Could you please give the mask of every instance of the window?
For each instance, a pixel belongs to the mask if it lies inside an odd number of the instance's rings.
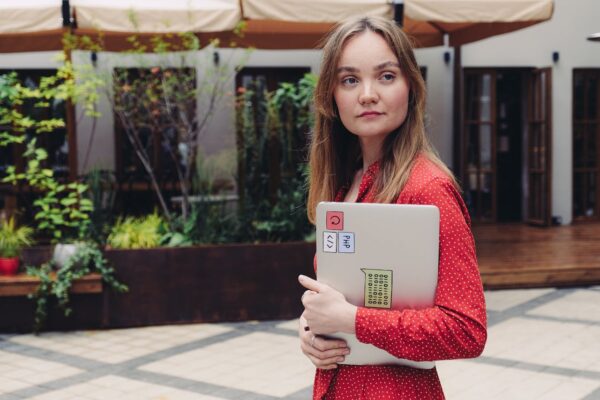
[[[465,157],[463,161],[465,174],[465,201],[473,220],[491,222],[496,221],[496,111],[496,73],[492,70],[467,70],[465,74],[464,91],[465,101],[463,130],[465,147],[464,151]]]
[[[116,164],[116,175],[119,182],[131,184],[130,188],[144,182],[142,188],[147,189],[149,180],[148,175],[137,153],[140,149],[145,153],[160,185],[173,185],[177,178],[176,163],[180,162],[180,154],[171,152],[177,149],[176,143],[181,121],[179,116],[183,114],[189,116],[188,121],[192,121],[196,110],[196,74],[194,68],[115,68],[113,76],[114,90],[114,105]],[[172,86],[165,92],[164,79],[177,79],[179,92]],[[137,150],[132,144],[131,138],[139,142]]]
[[[573,216],[575,220],[600,220],[600,203],[598,199],[600,180],[600,170],[598,160],[600,153],[600,69],[575,69],[573,74],[573,205]]]
[[[236,87],[242,87],[247,88],[252,86],[257,93],[262,93],[264,90],[269,91],[274,91],[279,87],[279,83],[286,82],[298,82],[305,74],[310,72],[310,68],[306,67],[248,67],[240,70],[236,76]]]
[[[33,129],[28,130],[24,133],[28,138],[37,137],[37,141],[39,146],[47,150],[48,154],[45,167],[53,169],[56,177],[65,179],[69,177],[69,151],[67,129],[65,127],[56,129],[52,132],[36,134]],[[64,101],[55,99],[48,107],[43,108],[35,107],[35,101],[30,100],[19,106],[19,110],[22,114],[30,117],[36,120],[44,120],[54,118],[62,119],[66,124],[66,105]],[[0,175],[4,172],[9,165],[16,165],[18,170],[22,171],[24,167],[24,162],[23,153],[25,149],[24,145],[0,146]],[[48,69],[46,70],[14,70],[21,84],[32,89],[38,87],[42,77],[52,75],[57,71]],[[14,71],[8,70],[0,70],[0,75],[7,74]],[[10,127],[0,127],[3,129],[10,129]]]

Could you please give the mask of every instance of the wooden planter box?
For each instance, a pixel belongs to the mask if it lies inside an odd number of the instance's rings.
[[[115,268],[117,278],[129,287],[129,293],[117,293],[105,287],[101,293],[72,294],[73,314],[65,319],[57,309],[51,312],[47,326],[48,330],[115,328],[165,324],[281,319],[298,317],[302,311],[300,297],[304,290],[297,282],[297,275],[302,274],[313,276],[314,243],[294,242],[271,244],[238,244],[140,250],[108,250],[105,254]],[[0,332],[31,331],[33,316],[33,302],[23,296],[0,297]],[[36,256],[41,258],[44,253],[40,250]]]

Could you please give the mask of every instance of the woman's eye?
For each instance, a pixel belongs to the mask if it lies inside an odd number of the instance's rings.
[[[357,83],[359,81],[354,77],[346,77],[342,79],[342,84],[347,85],[353,85]]]
[[[392,81],[395,77],[395,75],[391,73],[386,73],[381,76],[381,78],[382,80],[387,81]]]

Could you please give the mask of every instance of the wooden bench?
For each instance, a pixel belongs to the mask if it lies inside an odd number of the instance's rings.
[[[39,279],[25,274],[19,274],[12,276],[4,276],[0,275],[0,297],[21,296],[26,296],[35,292],[39,284]],[[92,273],[74,281],[71,289],[71,293],[78,294],[87,294],[102,293],[102,279],[100,274]]]

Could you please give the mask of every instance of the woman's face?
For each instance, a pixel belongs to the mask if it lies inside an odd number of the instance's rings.
[[[396,57],[384,39],[379,35],[370,31],[366,31],[349,39],[344,46],[337,68],[337,81],[334,91],[334,97],[342,123],[349,131],[358,136],[363,144],[375,141],[381,143],[385,137],[403,123],[407,114],[409,91],[408,84],[401,71]]]

